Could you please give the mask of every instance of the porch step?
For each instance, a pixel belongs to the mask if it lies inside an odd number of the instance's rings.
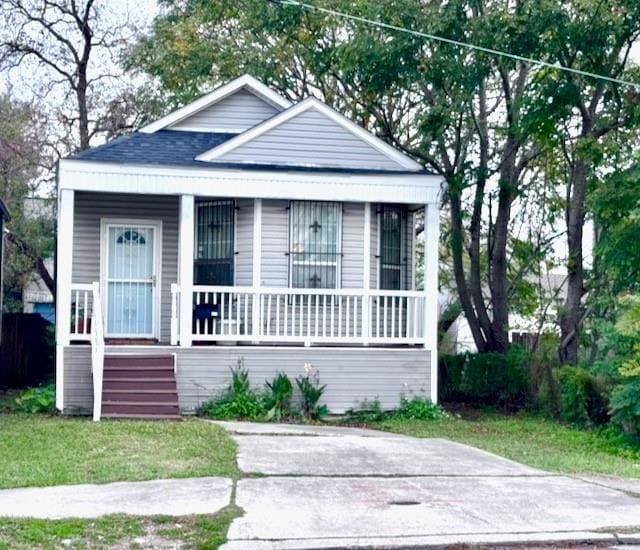
[[[177,391],[172,389],[165,390],[161,389],[103,389],[103,402],[111,401],[118,402],[131,401],[139,403],[142,402],[156,402],[177,401],[178,397]]]
[[[177,389],[174,371],[174,357],[170,355],[132,354],[111,354],[105,356],[104,364],[102,414],[102,418],[161,419],[180,419],[180,414]]]
[[[175,403],[171,402],[145,402],[123,401],[103,401],[102,406],[102,415],[111,413],[122,414],[141,414],[164,415],[179,415],[179,409],[177,401]]]
[[[132,414],[110,413],[104,413],[101,418],[116,419],[128,419],[151,420],[182,420],[182,416],[177,414]]]
[[[134,378],[138,376],[148,378],[170,378],[173,374],[173,366],[169,367],[162,366],[158,367],[148,366],[105,366],[104,371],[104,377],[113,378]]]
[[[157,368],[158,367],[169,367],[173,368],[174,364],[174,357],[171,355],[152,355],[146,354],[142,355],[132,354],[111,354],[109,355],[105,355],[104,362],[105,367],[145,367],[145,366]]]
[[[103,392],[106,390],[121,389],[138,390],[136,389],[155,390],[176,390],[176,383],[174,377],[153,378],[137,377],[129,377],[125,378],[121,377],[104,377],[103,382]]]

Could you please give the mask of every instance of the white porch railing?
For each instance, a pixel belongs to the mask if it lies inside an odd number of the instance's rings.
[[[424,320],[425,296],[423,292],[352,289],[307,289],[212,286],[194,286],[192,299],[194,311],[192,326],[193,341],[231,341],[321,344],[420,344],[425,342]],[[172,288],[172,342],[178,341],[178,286]]]
[[[71,340],[82,341],[90,341],[93,306],[93,284],[83,284],[73,283],[71,291],[71,319],[70,336]]]
[[[100,284],[95,281],[92,285],[93,308],[91,318],[92,324],[91,328],[92,362],[93,390],[94,397],[93,402],[93,421],[99,421],[101,414],[103,382],[104,356],[105,345],[104,340],[104,333],[102,307],[100,295]]]
[[[104,337],[104,326],[102,306],[100,294],[100,286],[97,281],[90,284],[72,284],[72,290],[70,340],[75,341],[89,341],[91,345],[91,366],[93,382],[93,421],[99,421],[101,414],[105,342]]]

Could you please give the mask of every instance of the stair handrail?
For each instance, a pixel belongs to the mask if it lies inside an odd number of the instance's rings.
[[[93,300],[92,305],[91,340],[92,352],[92,361],[91,361],[93,381],[93,421],[99,421],[101,416],[103,383],[104,357],[105,346],[104,341],[104,332],[102,306],[100,295],[100,284],[97,282],[92,282],[92,296]]]

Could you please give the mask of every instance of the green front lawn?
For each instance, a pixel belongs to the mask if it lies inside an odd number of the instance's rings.
[[[226,533],[231,522],[241,512],[236,507],[230,506],[213,516],[193,516],[177,518],[161,517],[136,517],[120,515],[103,517],[96,519],[37,520],[33,519],[1,519],[0,524],[0,549],[64,548],[151,548],[155,547],[172,548],[200,548],[215,549],[226,541]]]
[[[541,417],[523,414],[510,416],[489,412],[475,412],[471,419],[456,418],[434,421],[392,419],[367,423],[368,427],[424,438],[444,438],[470,445],[531,466],[553,472],[578,474],[583,473],[604,474],[640,478],[640,445],[635,445],[614,431],[588,431],[575,428]]]
[[[236,476],[239,472],[235,463],[235,444],[224,430],[210,423],[199,420],[142,422],[138,421],[103,421],[96,423],[83,419],[21,415],[0,415],[0,488],[87,483],[101,483],[115,481],[208,476]]]

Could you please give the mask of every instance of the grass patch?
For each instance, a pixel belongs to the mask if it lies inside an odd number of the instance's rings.
[[[4,392],[0,392],[0,414],[9,413],[15,412],[17,408],[16,399],[20,394],[20,392],[15,390],[11,390]]]
[[[231,521],[241,513],[237,507],[229,506],[217,514],[209,516],[189,516],[177,518],[161,517],[136,517],[120,515],[108,516],[97,519],[40,520],[30,519],[0,519],[0,548],[22,549],[39,548],[73,548],[142,547],[146,548],[161,547],[178,547],[215,549],[226,541],[226,534]]]
[[[454,417],[440,420],[412,420],[393,418],[367,423],[367,427],[424,438],[443,438],[471,445],[530,466],[553,472],[605,474],[626,477],[640,478],[640,445],[634,444],[614,429],[587,431],[568,426],[546,418],[526,414],[506,415],[494,412],[474,411],[473,420]]]
[[[235,444],[222,428],[197,419],[191,419],[180,422],[170,421],[102,421],[96,424],[87,419],[17,415],[0,415],[0,488],[125,481],[208,476],[237,476],[239,472],[235,463]]]

